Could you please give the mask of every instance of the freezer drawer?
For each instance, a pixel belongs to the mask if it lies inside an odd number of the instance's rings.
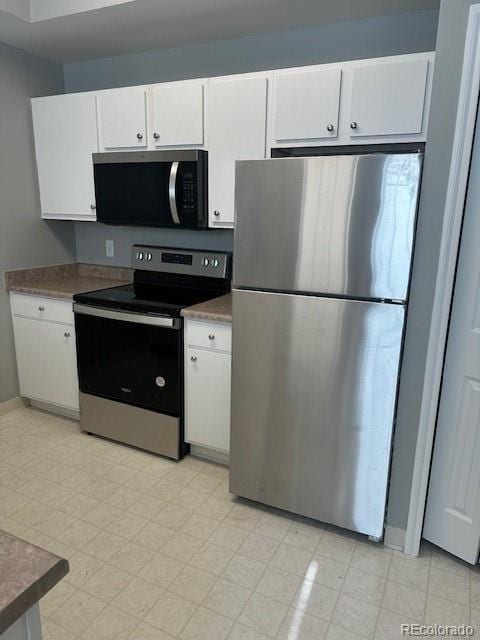
[[[309,292],[349,297],[406,300],[408,288],[422,157],[420,153],[377,153],[365,155],[323,156],[305,158],[286,158],[236,162],[236,212],[234,270],[234,286],[239,288],[284,291]]]
[[[233,356],[230,488],[232,493],[299,514],[377,537],[382,537],[399,364],[404,320],[404,306],[398,305],[272,293],[233,290]]]

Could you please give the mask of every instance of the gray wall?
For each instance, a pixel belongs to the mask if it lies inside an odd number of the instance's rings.
[[[455,125],[469,7],[475,3],[470,0],[442,0],[439,19],[432,101],[419,214],[415,259],[400,392],[397,424],[394,445],[390,494],[387,521],[392,526],[406,528],[413,468],[430,323],[441,235],[441,228],[446,195]]]
[[[84,62],[65,64],[64,69],[66,91],[70,92],[218,75],[365,58],[434,50],[438,12],[430,10],[319,26],[315,27],[203,44],[199,44]]]
[[[41,220],[37,187],[29,97],[61,92],[63,88],[63,79],[61,66],[0,43],[0,268],[0,403],[18,395],[18,389],[8,295],[5,291],[3,275],[4,270],[70,261],[74,260],[74,236],[72,223],[48,223]]]
[[[162,246],[233,251],[233,232],[229,230],[217,230],[199,231],[134,227],[120,227],[88,222],[78,222],[75,228],[77,261],[120,266],[130,266],[131,260],[131,246],[136,243]],[[105,243],[106,239],[114,241],[114,258],[105,257]]]
[[[182,79],[337,61],[434,50],[438,11],[422,11],[385,17],[355,21],[207,44],[201,44],[64,65],[65,89],[70,92]],[[114,228],[92,223],[81,222],[75,225],[77,260],[128,266],[130,245],[134,242],[174,246],[224,249],[232,249],[232,232],[226,231],[198,232],[194,233],[143,229]],[[115,240],[115,257],[111,259],[105,257],[105,239]]]

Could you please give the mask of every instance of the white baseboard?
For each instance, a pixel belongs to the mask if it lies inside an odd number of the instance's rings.
[[[405,543],[406,530],[398,527],[386,526],[385,530],[384,539],[384,546],[396,550],[403,552]]]
[[[31,399],[30,402],[31,406],[37,408],[46,412],[55,414],[63,416],[72,419],[79,421],[80,415],[78,410],[69,409],[65,407],[58,405]]]
[[[225,465],[229,466],[229,455],[225,453],[209,448],[191,444],[190,449],[191,455]]]
[[[0,416],[4,415],[18,409],[29,405],[29,401],[20,397],[16,397],[9,400],[0,403]]]

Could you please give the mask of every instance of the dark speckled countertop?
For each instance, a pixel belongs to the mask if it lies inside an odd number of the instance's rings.
[[[104,266],[81,263],[70,264],[31,268],[5,272],[5,285],[8,292],[24,293],[34,295],[58,298],[72,299],[74,294],[86,292],[118,286],[131,282],[133,278],[133,272],[130,268]]]
[[[12,535],[0,530],[0,635],[37,602],[65,576],[69,570],[68,561]]]
[[[232,298],[231,294],[227,294],[186,308],[181,311],[182,315],[187,318],[196,319],[208,320],[216,322],[223,322],[232,323]]]

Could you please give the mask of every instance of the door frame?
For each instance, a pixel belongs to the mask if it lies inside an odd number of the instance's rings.
[[[419,552],[427,496],[428,484],[441,387],[444,359],[447,343],[449,319],[454,290],[456,266],[460,244],[461,230],[467,190],[471,157],[480,92],[480,4],[474,4],[470,8],[465,46],[455,132],[444,213],[439,259],[429,337],[418,435],[417,440],[404,549],[405,554],[416,556]]]

